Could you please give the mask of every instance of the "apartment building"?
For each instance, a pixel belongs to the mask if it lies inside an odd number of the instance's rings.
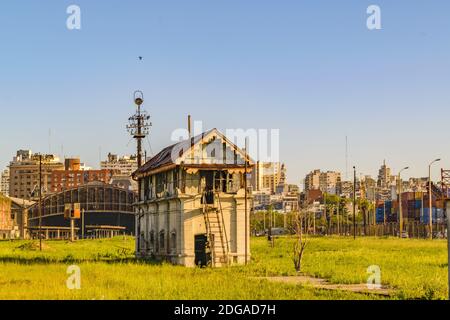
[[[10,178],[10,172],[9,168],[7,168],[1,173],[0,180],[0,193],[1,193],[6,196],[9,196]]]
[[[131,176],[133,172],[134,172],[138,169],[137,158],[135,155],[129,156],[117,157],[119,156],[114,154],[108,153],[108,160],[100,162],[100,166],[102,170],[110,170],[119,171],[120,175],[125,176]]]
[[[316,169],[307,174],[305,178],[305,184],[304,189],[306,193],[310,190],[320,190],[327,193],[332,194],[337,194],[337,187],[341,180],[341,172],[330,171],[322,172],[320,170]]]
[[[277,192],[277,187],[284,183],[285,177],[285,172],[286,168],[283,163],[277,162],[257,162],[255,165],[255,170],[252,176],[252,185],[254,191],[269,191],[273,194]]]
[[[31,150],[18,150],[16,155],[10,163],[9,167],[10,171],[10,176],[9,193],[11,197],[29,200],[38,196],[39,184],[40,154],[33,154]],[[54,155],[42,155],[42,193],[45,195],[51,192],[51,177],[54,170],[64,170],[64,164],[60,162],[59,158]]]

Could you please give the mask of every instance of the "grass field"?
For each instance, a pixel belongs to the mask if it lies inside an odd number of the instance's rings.
[[[252,262],[248,267],[241,266],[219,269],[193,269],[152,262],[136,261],[133,257],[134,239],[122,237],[108,240],[87,240],[74,243],[45,241],[43,252],[38,251],[36,244],[29,241],[0,242],[0,299],[211,299],[215,300],[230,299],[277,299],[380,299],[380,296],[337,291],[319,290],[307,285],[282,284],[269,281],[258,277],[296,275],[291,258],[293,238],[278,238],[273,249],[264,238],[252,238]],[[333,283],[365,283],[368,276],[366,269],[372,265],[380,265],[382,283],[394,289],[393,299],[445,299],[447,295],[447,257],[446,242],[440,240],[432,241],[422,240],[365,238],[357,239],[329,237],[331,238],[312,238],[305,254],[303,270],[306,274],[327,279]],[[66,285],[68,265],[78,265],[81,270],[81,290],[69,290]]]

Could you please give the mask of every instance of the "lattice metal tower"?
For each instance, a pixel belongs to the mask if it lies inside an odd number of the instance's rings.
[[[137,90],[134,94],[134,101],[137,107],[136,113],[128,119],[129,123],[127,126],[127,130],[133,137],[137,142],[137,155],[138,167],[140,168],[142,165],[143,152],[142,151],[142,140],[146,138],[152,125],[150,121],[150,117],[145,110],[142,110],[141,107],[144,102],[143,92]]]

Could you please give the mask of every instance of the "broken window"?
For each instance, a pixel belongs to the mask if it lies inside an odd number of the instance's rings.
[[[164,196],[161,194],[166,190],[167,178],[167,172],[164,172],[156,174],[156,193],[158,197]]]

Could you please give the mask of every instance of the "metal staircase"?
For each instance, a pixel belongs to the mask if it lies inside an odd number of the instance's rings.
[[[207,243],[207,247],[211,254],[211,267],[225,266],[229,265],[229,248],[228,237],[226,231],[220,197],[218,193],[214,193],[214,204],[208,204],[207,198],[208,194],[204,191],[202,200],[203,204],[203,214],[205,221],[206,231],[208,240]],[[216,208],[216,202],[220,206]]]

